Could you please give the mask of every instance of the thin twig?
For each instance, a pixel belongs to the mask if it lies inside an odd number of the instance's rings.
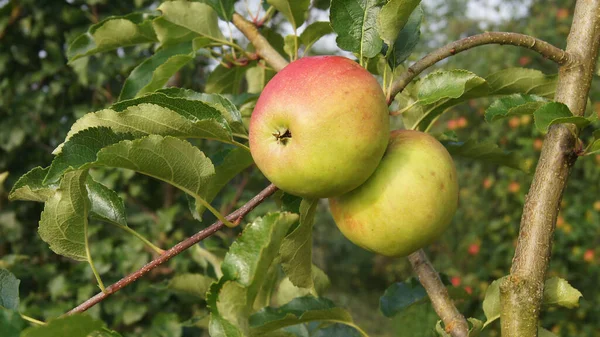
[[[202,230],[190,237],[180,242],[135,272],[131,273],[115,283],[107,287],[105,291],[99,293],[68,312],[65,315],[84,312],[126,286],[132,283],[152,270],[197,243],[213,234],[225,226],[221,221],[217,221],[210,226]],[[244,205],[227,216],[227,220],[235,223],[239,223],[245,215],[246,215],[276,191],[278,188],[271,184],[259,193]]]
[[[500,284],[501,304],[501,325],[503,337],[537,336],[539,317],[546,274],[551,254],[553,235],[562,197],[571,168],[576,160],[577,128],[569,123],[552,126],[545,139],[533,180],[525,201],[517,244],[510,275]],[[555,100],[566,104],[574,115],[581,117],[584,113],[600,44],[600,0],[579,0],[576,4],[572,26],[567,42],[566,50],[572,60],[571,64],[560,67]]]
[[[433,307],[435,311],[444,323],[446,332],[450,333],[454,337],[468,337],[468,324],[464,317],[457,309],[454,305],[450,297],[446,288],[443,284],[437,272],[431,264],[423,250],[422,249],[407,256],[415,273],[418,277],[420,282],[425,289],[431,301]]]
[[[235,13],[233,15],[233,24],[245,35],[255,48],[257,53],[275,70],[279,71],[285,67],[288,63],[269,43],[258,31],[255,25],[247,20],[239,14]]]
[[[487,32],[458,40],[448,44],[430,53],[409,67],[392,85],[387,98],[389,104],[399,92],[400,92],[418,75],[426,69],[438,62],[453,55],[478,46],[490,44],[513,45],[527,48],[537,52],[543,56],[561,65],[566,64],[570,62],[570,56],[567,52],[544,41],[530,36],[516,33],[504,32]]]

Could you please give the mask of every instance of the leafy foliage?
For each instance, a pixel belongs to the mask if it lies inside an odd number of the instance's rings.
[[[0,269],[0,306],[7,309],[14,310],[18,310],[19,301],[19,297],[18,290],[20,281],[11,273],[5,269]]]
[[[21,300],[18,306],[18,279],[0,268],[0,326],[3,336],[120,336],[102,323],[129,336],[180,336],[210,331],[213,336],[359,336],[358,325],[381,336],[409,333],[413,336],[443,335],[443,328],[417,283],[392,283],[410,273],[405,261],[387,260],[353,248],[335,229],[322,203],[283,195],[282,200],[268,200],[247,217],[250,223],[240,235],[238,230],[222,231],[191,250],[189,259],[175,259],[89,311],[90,315],[54,319],[95,293],[89,268],[52,255],[35,233],[39,220],[39,236],[61,255],[93,263],[104,278],[115,280],[147,263],[152,257],[143,242],[114,234],[115,226],[166,246],[173,245],[205,224],[241,205],[266,185],[247,150],[247,121],[257,97],[274,72],[254,54],[255,50],[221,28],[218,19],[231,21],[236,8],[233,0],[167,1],[158,6],[152,1],[86,1],[49,4],[25,0],[0,6],[0,76],[2,124],[0,130],[0,265],[21,278]],[[444,68],[456,70],[434,72],[416,81],[395,98],[394,104],[403,114],[394,124],[435,133],[451,129],[457,133],[443,141],[456,160],[461,177],[461,207],[448,234],[429,249],[436,266],[452,275],[453,289],[474,292],[456,299],[462,313],[479,318],[484,310],[487,334],[499,312],[497,283],[487,283],[509,269],[518,218],[530,176],[500,166],[531,172],[544,131],[556,123],[597,126],[592,112],[583,117],[573,116],[566,106],[552,102],[556,83],[555,68],[511,49],[498,48],[492,53],[465,53],[448,61]],[[330,5],[328,1],[267,1],[279,15],[264,17],[260,31],[277,50],[294,58],[299,48],[305,55],[322,53],[313,43],[334,31],[339,48],[354,53],[362,65],[377,64],[375,74],[389,83],[404,70],[403,63],[421,56],[433,43],[470,33],[478,25],[465,17],[465,5],[452,0],[444,5],[453,15],[441,31],[431,31],[441,11],[415,1],[332,0],[329,22],[314,22],[307,16]],[[576,166],[557,226],[554,261],[545,293],[544,334],[594,335],[598,310],[593,304],[599,298],[594,283],[598,250],[590,239],[597,236],[598,208],[597,169],[600,133],[582,128],[582,138],[589,140],[585,158]],[[526,25],[550,41],[568,33],[568,20],[559,16],[564,0],[548,5],[533,3]],[[30,327],[16,309],[49,321],[47,326]],[[390,320],[377,313],[375,300],[388,287],[379,304]],[[473,337],[481,328],[481,322],[469,318]],[[322,297],[329,282],[329,274],[335,290],[328,294],[334,301]],[[291,26],[295,33],[282,37],[281,24]],[[190,212],[182,212],[187,196],[191,196]],[[9,200],[28,200],[45,204],[25,203],[4,203]],[[494,125],[480,124],[484,117]],[[577,308],[569,312],[555,307]],[[544,15],[556,12],[556,19]]]

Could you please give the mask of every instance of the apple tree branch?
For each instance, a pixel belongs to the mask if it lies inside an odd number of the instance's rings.
[[[401,92],[416,76],[439,61],[464,51],[478,46],[490,44],[510,45],[524,47],[530,49],[555,62],[560,65],[565,65],[569,63],[571,59],[569,53],[542,40],[526,35],[508,32],[486,32],[484,33],[475,35],[452,42],[430,53],[410,66],[391,86],[387,99],[389,104],[397,94]]]
[[[542,300],[544,283],[551,253],[553,235],[562,197],[570,171],[577,158],[574,150],[578,131],[573,124],[559,124],[552,127],[545,138],[537,167],[524,206],[516,249],[510,274],[500,286],[501,302],[501,325],[503,337],[537,336],[540,309]],[[560,67],[555,100],[567,105],[574,115],[583,116],[600,45],[600,0],[577,0],[573,21],[566,48],[570,61]]]
[[[467,322],[462,314],[457,309],[450,297],[446,288],[442,282],[437,272],[428,259],[424,251],[421,249],[408,256],[408,258],[413,270],[418,277],[420,282],[425,289],[431,301],[434,310],[444,323],[446,332],[450,333],[454,337],[467,337],[469,328]]]
[[[212,235],[225,226],[221,221],[217,221],[210,226],[198,232],[192,236],[180,242],[151,261],[138,270],[124,277],[115,283],[107,287],[105,291],[97,294],[66,313],[65,315],[69,315],[84,312],[126,286],[134,282],[155,268],[206,238]],[[241,219],[279,189],[271,184],[263,190],[241,207],[227,216],[226,219],[235,223],[239,223]]]
[[[255,48],[258,55],[268,63],[275,71],[279,71],[285,67],[288,63],[269,43],[259,32],[256,26],[251,22],[247,20],[242,16],[234,12],[232,20],[234,25],[245,35]]]

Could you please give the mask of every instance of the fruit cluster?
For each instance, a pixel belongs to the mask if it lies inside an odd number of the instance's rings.
[[[256,164],[266,177],[282,190],[306,198],[329,198],[331,212],[338,227],[349,240],[370,251],[389,256],[405,256],[429,244],[440,236],[450,222],[456,210],[458,201],[458,186],[455,166],[447,150],[434,138],[423,132],[405,130],[389,131],[389,109],[378,81],[367,71],[350,59],[336,56],[303,57],[288,65],[268,83],[258,100],[250,121],[250,149]]]

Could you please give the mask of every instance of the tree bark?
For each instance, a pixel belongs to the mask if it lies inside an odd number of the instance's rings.
[[[546,137],[530,190],[526,198],[522,216],[519,236],[510,274],[500,286],[502,310],[501,315],[502,337],[537,336],[544,283],[551,252],[553,235],[562,197],[571,168],[577,157],[575,150],[578,132],[576,127],[570,123],[552,126]],[[560,68],[555,100],[567,105],[574,115],[583,116],[595,66],[600,42],[600,0],[579,0],[576,5],[572,27],[568,38],[566,51],[571,60]]]

